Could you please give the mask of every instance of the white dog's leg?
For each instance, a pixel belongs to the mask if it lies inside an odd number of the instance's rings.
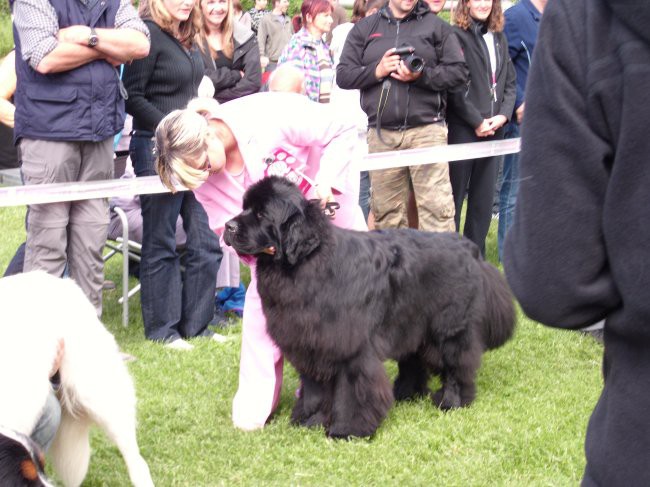
[[[85,417],[74,417],[62,407],[61,422],[55,438],[49,453],[55,470],[66,487],[79,487],[86,475],[89,463],[90,453],[89,437],[90,421]]]
[[[136,437],[135,426],[135,421],[124,420],[129,416],[122,416],[122,421],[113,419],[111,421],[101,422],[100,425],[109,437],[119,449],[125,461],[132,484],[136,487],[153,487],[154,485],[148,465],[140,453]]]

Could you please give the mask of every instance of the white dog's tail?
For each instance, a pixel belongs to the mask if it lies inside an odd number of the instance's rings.
[[[67,487],[78,487],[85,477],[88,468],[90,455],[89,435],[90,421],[84,416],[73,417],[66,409],[62,408],[60,425],[49,453],[55,469],[63,483]]]

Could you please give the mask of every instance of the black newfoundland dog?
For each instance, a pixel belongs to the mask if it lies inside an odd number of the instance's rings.
[[[513,299],[505,280],[496,268],[482,260],[477,245],[452,233],[442,234],[405,230],[358,232],[335,227],[323,213],[318,201],[307,201],[297,187],[283,178],[271,177],[254,184],[244,196],[243,212],[226,224],[225,241],[239,253],[257,256],[258,287],[270,335],[303,378],[302,390],[292,413],[292,421],[306,426],[323,425],[330,437],[369,436],[375,432],[393,402],[428,394],[427,381],[432,374],[440,375],[442,386],[432,397],[435,404],[444,410],[469,405],[475,397],[475,378],[483,351],[501,346],[513,334],[515,322]],[[386,359],[398,360],[399,372],[392,389],[383,365]]]

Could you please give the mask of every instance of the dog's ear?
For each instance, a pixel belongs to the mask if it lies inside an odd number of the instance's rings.
[[[287,221],[281,230],[282,253],[289,265],[293,266],[303,258],[312,253],[315,249],[319,247],[321,240],[318,226],[309,224],[307,213],[304,210],[310,211],[308,207],[296,213]]]

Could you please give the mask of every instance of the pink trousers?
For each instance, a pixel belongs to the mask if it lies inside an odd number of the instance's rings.
[[[262,310],[261,300],[257,290],[257,282],[255,265],[251,265],[251,281],[247,291],[243,313],[242,336],[238,390],[233,400],[232,419],[237,428],[248,431],[262,428],[279,403],[283,370],[283,355],[267,332],[266,320]],[[359,230],[368,230],[358,203],[350,201],[347,205],[341,200],[341,210],[338,211],[334,222],[337,226]]]

